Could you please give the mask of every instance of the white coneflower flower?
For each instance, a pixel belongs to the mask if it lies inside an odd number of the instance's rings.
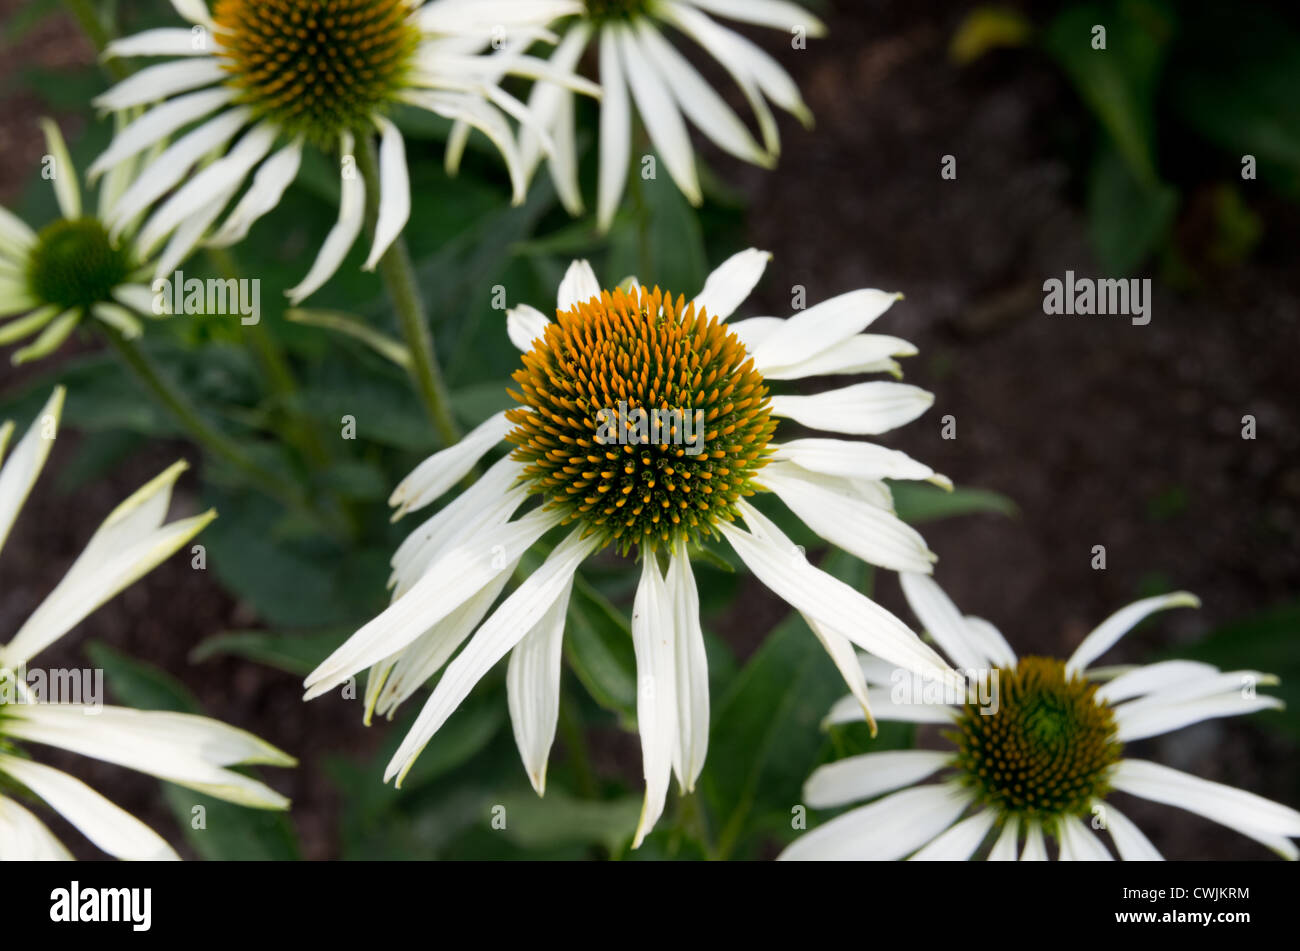
[[[510,338],[524,353],[512,395],[522,406],[493,416],[453,447],[431,456],[400,484],[390,500],[401,515],[434,503],[504,438],[516,449],[411,534],[393,557],[394,602],[316,669],[305,682],[311,699],[371,667],[366,710],[390,714],[458,651],[385,773],[400,780],[428,741],[490,668],[509,652],[508,688],[514,730],[528,777],[541,794],[557,718],[560,647],[570,587],[580,563],[603,548],[639,549],[640,577],[631,624],[639,676],[638,713],[646,781],[645,807],[634,839],[638,845],[663,810],[670,770],[689,791],[703,768],[708,732],[707,670],[689,549],[704,536],[725,538],[758,578],[803,614],[864,705],[865,684],[851,645],[872,650],[906,668],[961,681],[906,625],[850,587],[819,569],[745,498],[769,490],[822,537],[865,560],[897,570],[928,571],[933,557],[918,534],[894,515],[885,479],[946,480],[902,453],[862,442],[828,438],[773,441],[779,417],[831,432],[875,435],[913,420],[932,403],[930,393],[897,382],[866,382],[813,395],[769,395],[768,381],[897,368],[891,357],[915,352],[904,340],[863,332],[899,295],[858,289],[786,319],[764,318],[725,323],[756,284],[770,255],[752,249],[735,255],[712,274],[694,301],[635,285],[604,292],[586,261],[573,263],[559,289],[555,321],[524,305],[508,313]],[[542,564],[489,616],[489,611],[526,551],[549,530],[572,525]],[[515,517],[534,496],[540,504]]]
[[[62,217],[37,232],[0,206],[0,347],[37,335],[35,340],[12,354],[13,364],[39,359],[56,350],[85,319],[92,318],[116,329],[128,338],[138,336],[143,329],[137,315],[155,316],[150,286],[152,264],[134,239],[136,221],[128,220],[112,235],[106,222],[112,217],[135,163],[123,163],[100,187],[97,212],[85,211],[76,171],[58,127],[51,120],[41,120],[47,146],[47,162]]]
[[[1281,707],[1279,699],[1255,693],[1256,686],[1276,684],[1276,678],[1256,671],[1223,672],[1208,664],[1175,659],[1143,666],[1089,668],[1128,631],[1154,611],[1200,603],[1186,592],[1144,599],[1122,608],[1089,634],[1068,660],[1018,656],[990,622],[963,615],[929,576],[902,574],[907,601],[931,635],[958,667],[990,671],[982,696],[968,695],[965,703],[937,704],[891,664],[868,656],[860,658],[868,681],[881,692],[900,691],[889,701],[871,691],[876,718],[951,725],[952,751],[906,750],[859,755],[818,768],[804,787],[805,804],[828,809],[889,794],[801,835],[781,856],[786,859],[969,859],[979,854],[993,860],[1048,859],[1046,840],[1054,839],[1060,860],[1111,859],[1110,852],[1092,829],[1105,829],[1122,860],[1160,860],[1150,840],[1106,797],[1115,790],[1188,810],[1246,835],[1289,859],[1297,858],[1300,812],[1245,791],[1190,775],[1157,763],[1124,757],[1124,743],[1169,732],[1204,720]],[[862,718],[846,697],[830,713],[831,723]],[[923,782],[938,773],[939,783]]]
[[[596,219],[601,230],[608,230],[624,192],[631,158],[632,108],[636,110],[674,183],[694,205],[702,200],[693,151],[684,119],[688,120],[721,149],[745,161],[768,168],[775,164],[780,148],[777,126],[768,104],[769,100],[811,126],[812,117],[791,77],[770,55],[746,38],[714,21],[708,14],[810,36],[824,35],[826,27],[802,6],[782,0],[585,0],[581,14],[569,22],[550,60],[559,71],[572,71],[588,45],[598,49],[600,81],[604,89],[599,132],[600,152]],[[540,82],[530,94],[529,107],[555,140],[548,166],[562,201],[571,214],[579,215],[584,207],[577,179],[573,97],[565,88]],[[763,144],[759,145],[735,112],[664,35],[665,24],[693,39],[732,76],[757,118]],[[520,140],[529,174],[542,160],[544,141],[535,131],[524,129]]]
[[[125,110],[159,102],[120,132],[90,170],[94,176],[194,125],[145,167],[117,209],[115,224],[141,213],[175,189],[144,223],[140,240],[149,249],[171,236],[158,276],[163,277],[202,240],[251,175],[252,183],[210,239],[212,245],[225,246],[241,240],[255,221],[275,207],[296,176],[306,145],[341,155],[340,216],[304,280],[287,293],[298,304],[333,276],[364,225],[365,185],[352,159],[357,137],[379,133],[380,201],[374,241],[365,267],[372,270],[403,229],[411,211],[404,138],[386,113],[400,103],[466,122],[485,133],[502,153],[510,172],[516,201],[522,201],[527,179],[506,114],[530,122],[525,106],[496,85],[503,73],[546,78],[596,95],[597,86],[559,74],[544,61],[516,54],[507,61],[477,54],[500,28],[513,38],[546,39],[545,24],[582,6],[575,0],[478,0],[472,15],[461,2],[410,0],[217,0],[210,12],[204,0],[173,0],[174,7],[194,27],[155,29],[111,43],[106,55],[173,58],[125,79],[95,101],[104,109]],[[222,157],[202,165],[216,151]]]
[[[226,767],[244,764],[295,765],[293,758],[249,733],[205,717],[82,703],[44,702],[29,692],[21,674],[32,659],[100,606],[182,547],[216,516],[214,512],[166,523],[173,483],[188,466],[180,461],[136,492],[109,515],[61,581],[0,651],[0,769],[9,792],[14,782],[59,813],[103,851],[123,859],[177,858],[170,846],[151,829],[74,777],[23,756],[19,742],[48,745],[123,766],[248,807],[286,809],[289,801],[260,782]],[[64,397],[62,388],[56,391],[0,470],[0,548],[52,447]],[[71,857],[47,827],[12,795],[0,795],[0,859],[51,859]],[[14,429],[11,422],[0,428],[0,460]]]

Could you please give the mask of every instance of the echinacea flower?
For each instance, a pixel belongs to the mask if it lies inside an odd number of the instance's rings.
[[[722,150],[745,161],[770,169],[781,151],[777,126],[768,104],[769,100],[810,127],[813,119],[794,81],[775,59],[744,36],[716,22],[710,15],[810,36],[825,35],[825,25],[801,6],[781,0],[584,0],[582,13],[568,20],[550,61],[559,71],[572,71],[589,45],[597,48],[603,96],[600,121],[597,223],[602,232],[609,228],[624,192],[631,160],[633,107],[677,188],[695,205],[703,201],[686,120]],[[573,96],[568,90],[550,83],[537,83],[529,97],[529,107],[555,140],[548,167],[564,206],[572,215],[581,215],[583,204],[577,179]],[[731,75],[757,119],[763,144],[759,146],[742,120],[665,35],[663,27],[671,27],[693,40]],[[543,159],[543,139],[527,127],[520,136],[525,165],[530,174]]]
[[[48,119],[41,122],[47,145],[46,163],[62,217],[37,231],[0,206],[0,322],[0,347],[35,336],[35,340],[11,354],[14,365],[38,359],[53,353],[87,318],[97,320],[131,339],[143,330],[137,316],[157,317],[149,284],[153,266],[135,239],[135,220],[125,220],[114,232],[107,223],[113,217],[136,163],[124,162],[100,186],[97,213],[85,210],[76,171],[58,127]]]
[[[1175,659],[1142,666],[1089,667],[1152,612],[1200,603],[1186,591],[1148,598],[1123,607],[1086,636],[1068,660],[1017,656],[1000,632],[988,621],[963,615],[930,577],[903,573],[903,590],[914,612],[957,667],[986,672],[985,688],[956,703],[936,702],[893,665],[865,655],[862,659],[877,718],[949,725],[951,751],[911,750],[861,754],[818,768],[804,785],[805,804],[818,809],[875,799],[801,835],[780,857],[787,859],[936,859],[1045,860],[1049,838],[1061,860],[1106,860],[1113,857],[1096,830],[1105,830],[1122,860],[1157,860],[1162,857],[1142,831],[1108,798],[1113,790],[1187,810],[1230,828],[1293,860],[1300,854],[1291,839],[1300,838],[1300,812],[1257,795],[1149,761],[1125,756],[1124,744],[1210,719],[1282,707],[1279,699],[1256,693],[1256,687],[1277,684],[1276,678],[1254,670],[1224,672],[1206,663]],[[862,718],[845,697],[830,713],[831,723]],[[876,692],[898,692],[887,702]]]
[[[267,809],[286,809],[289,801],[262,783],[228,767],[245,764],[293,766],[296,760],[255,736],[207,717],[42,698],[30,691],[23,675],[33,658],[81,622],[88,615],[182,547],[215,517],[215,511],[166,523],[173,485],[187,465],[179,461],[131,496],[109,515],[64,577],[0,651],[0,773],[5,781],[5,794],[0,796],[0,859],[65,859],[71,856],[50,831],[13,793],[15,787],[58,812],[105,853],[124,859],[177,858],[171,847],[147,826],[73,776],[28,758],[19,743],[49,745],[135,770],[244,806]],[[62,387],[55,392],[0,470],[0,546],[1,548],[53,445],[64,396]],[[0,427],[0,460],[13,432],[12,422]]]
[[[457,444],[428,458],[399,485],[390,500],[400,516],[437,501],[504,439],[515,449],[411,534],[393,556],[393,603],[321,664],[306,680],[310,700],[370,667],[366,712],[390,713],[443,666],[447,668],[384,775],[400,782],[426,744],[482,677],[509,652],[508,706],[529,781],[542,794],[559,702],[561,645],[569,593],[580,563],[603,549],[639,552],[640,574],[631,623],[639,682],[637,713],[646,781],[645,804],[634,842],[638,845],[662,812],[671,772],[691,791],[703,766],[708,736],[707,670],[690,551],[704,537],[725,539],[759,579],[803,614],[858,697],[866,703],[865,684],[851,645],[858,644],[910,670],[961,681],[903,622],[816,566],[747,499],[770,491],[822,537],[866,561],[897,570],[928,571],[933,557],[918,534],[894,515],[885,479],[946,480],[900,452],[837,437],[774,441],[780,418],[818,429],[858,435],[882,433],[913,420],[933,402],[926,391],[896,382],[864,382],[812,395],[770,395],[769,381],[896,369],[891,357],[915,352],[904,340],[864,332],[899,296],[869,289],[843,294],[784,320],[764,317],[726,324],[763,274],[769,255],[751,248],[723,263],[693,300],[635,284],[604,291],[586,261],[574,261],[559,289],[555,321],[524,305],[508,312],[509,337],[524,354],[511,394],[521,406],[493,416]],[[549,531],[567,531],[538,568],[488,614],[524,554]]]
[[[505,63],[477,52],[491,42],[494,27],[532,39],[546,39],[545,23],[580,6],[575,0],[478,0],[473,16],[459,0],[217,0],[210,11],[204,0],[172,0],[177,11],[191,26],[150,30],[109,44],[107,56],[169,58],[126,78],[96,100],[101,108],[118,111],[155,104],[119,133],[90,169],[94,176],[192,126],[145,166],[120,204],[114,222],[121,222],[161,202],[142,226],[141,243],[150,249],[171,238],[156,276],[163,277],[206,236],[211,246],[228,246],[244,238],[252,224],[275,207],[297,174],[308,145],[340,156],[341,184],[339,216],[305,279],[287,293],[296,305],[335,274],[361,231],[365,215],[365,184],[356,167],[354,148],[379,133],[379,207],[374,239],[365,268],[372,271],[408,222],[411,201],[404,139],[388,113],[401,103],[467,123],[488,135],[507,161],[516,201],[521,201],[527,184],[507,114],[527,123],[527,108],[497,85],[503,73],[547,78],[594,95],[599,89],[576,78],[561,76],[544,61],[518,54]],[[253,181],[213,235],[209,230],[251,176]],[[203,165],[215,150],[222,157]]]

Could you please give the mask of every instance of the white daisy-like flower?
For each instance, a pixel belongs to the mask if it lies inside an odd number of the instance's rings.
[[[73,776],[25,757],[20,743],[53,746],[135,770],[245,806],[267,809],[287,809],[288,801],[269,787],[228,767],[247,764],[294,766],[296,760],[252,734],[206,717],[85,703],[46,702],[29,691],[23,675],[32,659],[98,608],[182,547],[215,517],[215,511],[171,522],[165,520],[174,483],[187,466],[180,461],[133,494],[109,515],[64,577],[0,651],[0,770],[6,782],[6,795],[0,795],[0,859],[66,859],[72,857],[44,824],[12,794],[13,783],[59,813],[104,852],[121,859],[175,859],[175,851],[151,829]],[[55,392],[0,470],[0,546],[1,548],[53,445],[64,396],[62,387]],[[0,460],[14,431],[11,421],[0,428]]]
[[[599,51],[599,78],[604,90],[600,117],[597,222],[602,231],[609,229],[624,193],[631,159],[633,106],[677,187],[694,205],[703,201],[686,121],[690,122],[722,150],[745,161],[770,169],[781,151],[778,131],[769,100],[810,127],[813,119],[794,81],[776,60],[747,38],[715,21],[709,14],[807,36],[825,35],[825,26],[802,6],[782,0],[584,0],[582,12],[568,22],[550,60],[559,71],[572,71],[588,46]],[[576,217],[584,210],[577,176],[573,96],[568,90],[550,83],[537,83],[527,103],[541,124],[551,131],[555,146],[548,159],[550,173],[565,208]],[[731,75],[755,114],[762,139],[761,147],[740,118],[664,34],[667,25],[695,41]],[[544,157],[544,139],[534,130],[524,129],[520,139],[525,166],[530,175]],[[458,142],[468,130],[460,128],[448,157],[454,169]]]
[[[1045,860],[1051,839],[1061,860],[1107,860],[1113,857],[1096,830],[1104,830],[1122,860],[1161,860],[1150,840],[1107,797],[1113,790],[1187,810],[1233,829],[1293,861],[1300,854],[1291,839],[1300,838],[1300,812],[1257,795],[1145,760],[1124,757],[1124,743],[1167,733],[1204,720],[1282,707],[1281,700],[1255,692],[1257,687],[1276,684],[1277,678],[1254,670],[1224,672],[1204,663],[1176,659],[1143,666],[1090,667],[1133,627],[1155,611],[1200,603],[1186,591],[1144,599],[1124,607],[1094,629],[1067,660],[1017,656],[1001,633],[986,620],[964,615],[929,576],[905,573],[901,576],[908,603],[933,638],[958,668],[997,673],[957,702],[945,704],[890,663],[868,655],[860,657],[878,719],[950,725],[953,751],[908,750],[861,754],[818,768],[805,784],[804,803],[816,809],[874,800],[801,835],[780,857],[787,859],[834,860],[856,859]],[[829,723],[862,719],[847,697],[832,708]]]
[[[135,238],[137,219],[126,220],[114,231],[109,225],[136,165],[133,161],[123,162],[99,188],[97,212],[85,209],[77,173],[58,127],[48,119],[41,122],[46,141],[48,170],[62,217],[37,232],[8,210],[0,206],[0,347],[36,336],[31,343],[12,352],[14,365],[42,358],[53,352],[87,319],[95,319],[132,339],[142,332],[139,316],[157,317],[149,284],[154,267]]]
[[[559,289],[554,322],[527,305],[508,312],[509,337],[524,354],[512,395],[521,407],[491,417],[457,444],[428,458],[399,485],[390,500],[400,516],[431,504],[464,478],[484,455],[505,440],[516,448],[411,534],[393,556],[393,603],[324,661],[306,680],[310,700],[370,667],[366,711],[389,714],[446,664],[441,680],[384,774],[400,781],[425,745],[483,676],[509,652],[508,700],[516,738],[530,782],[542,794],[558,711],[561,643],[570,589],[581,562],[605,548],[639,551],[640,575],[631,624],[639,681],[637,716],[644,760],[645,804],[634,842],[638,846],[662,812],[672,771],[686,791],[693,789],[705,760],[709,713],[706,662],[689,549],[704,536],[725,539],[759,579],[804,615],[864,707],[868,698],[853,644],[911,670],[962,682],[905,624],[850,587],[812,564],[747,498],[771,491],[822,538],[869,562],[896,570],[929,571],[933,557],[918,533],[895,516],[885,479],[947,480],[900,452],[840,438],[773,440],[782,417],[815,429],[856,435],[884,433],[917,417],[932,404],[930,393],[893,381],[864,382],[812,395],[769,395],[769,381],[897,369],[892,357],[916,352],[905,340],[864,332],[899,296],[875,290],[855,290],[785,319],[763,317],[725,323],[757,283],[770,256],[751,248],[722,264],[692,301],[630,282],[606,292],[585,260],[573,263]],[[553,529],[568,529],[538,568],[491,612],[522,556]]]
[[[508,116],[530,122],[527,107],[497,86],[503,74],[543,78],[596,96],[599,88],[575,77],[561,75],[546,61],[520,54],[504,58],[479,55],[500,30],[523,41],[552,39],[544,25],[581,7],[577,0],[477,0],[472,10],[458,0],[217,0],[210,10],[203,0],[171,0],[190,27],[154,29],[110,43],[105,55],[168,58],[123,80],[95,101],[104,110],[125,110],[155,104],[119,133],[90,169],[95,176],[191,127],[145,166],[112,217],[116,226],[161,202],[144,223],[139,241],[149,250],[169,240],[156,274],[165,277],[205,236],[211,246],[228,246],[244,238],[253,223],[275,207],[296,175],[308,145],[340,155],[341,191],[339,217],[304,280],[287,293],[296,304],[331,278],[358,237],[365,217],[365,184],[354,162],[357,136],[379,135],[380,200],[374,240],[365,267],[373,270],[407,223],[411,203],[404,139],[386,113],[401,103],[466,123],[488,135],[507,162],[516,201],[522,201],[527,179]],[[250,177],[252,183],[212,235],[210,230]]]

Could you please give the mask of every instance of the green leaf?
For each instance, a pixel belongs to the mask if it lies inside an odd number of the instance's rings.
[[[926,483],[912,482],[893,482],[891,486],[896,512],[901,519],[914,525],[960,515],[987,513],[1009,516],[1017,516],[1018,510],[1014,502],[999,493],[987,490],[958,487],[949,492]]]
[[[277,634],[266,631],[225,631],[205,639],[190,652],[189,659],[192,663],[200,663],[220,656],[235,656],[301,676],[308,674],[352,633],[351,627],[329,631],[294,634]]]
[[[959,65],[969,64],[993,49],[1025,46],[1032,32],[1032,26],[1023,14],[1013,9],[991,6],[980,6],[971,11],[960,24],[949,45],[949,57]]]
[[[100,643],[92,642],[86,646],[86,653],[96,667],[103,669],[110,688],[122,704],[145,710],[161,710],[193,714],[201,713],[198,703],[179,681],[152,665],[139,661]]]
[[[566,845],[595,843],[603,846],[612,853],[617,853],[625,846],[637,824],[642,804],[640,796],[626,796],[611,800],[578,800],[559,790],[549,789],[544,799],[529,790],[502,797],[506,822],[504,835],[522,848],[533,850],[548,849]]]
[[[1090,238],[1102,270],[1108,274],[1130,274],[1144,262],[1150,254],[1163,244],[1173,224],[1179,203],[1178,191],[1171,186],[1159,183],[1145,182],[1134,175],[1130,167],[1115,148],[1106,143],[1101,146],[1090,173],[1088,192],[1088,210]]]
[[[637,677],[629,621],[583,577],[577,576],[570,602],[564,648],[569,665],[597,704],[619,716],[625,726],[635,723]]]

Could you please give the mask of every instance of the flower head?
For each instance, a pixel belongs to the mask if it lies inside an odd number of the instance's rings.
[[[186,544],[215,517],[215,511],[166,523],[172,487],[188,466],[180,461],[136,492],[109,515],[65,577],[0,650],[0,774],[58,812],[102,850],[121,859],[176,858],[170,846],[148,827],[74,777],[21,755],[21,743],[53,746],[139,771],[223,799],[255,808],[285,809],[289,801],[259,781],[227,767],[243,764],[295,765],[293,758],[253,735],[205,717],[58,700],[34,695],[21,675],[30,661],[100,606]],[[0,548],[5,540],[53,445],[64,397],[58,388],[0,469]],[[69,858],[67,851],[40,820],[15,798],[0,794],[0,859]],[[14,429],[11,422],[0,427],[0,460]]]
[[[114,233],[106,222],[113,213],[134,163],[126,164],[100,188],[98,213],[84,209],[77,173],[58,127],[51,120],[42,120],[49,171],[62,217],[35,231],[7,210],[0,208],[0,321],[0,347],[35,336],[31,343],[14,351],[10,360],[18,364],[42,358],[56,350],[84,320],[95,319],[131,338],[143,331],[138,316],[156,317],[149,285],[150,263],[134,238],[134,222],[128,222]]]
[[[1133,667],[1091,668],[1128,630],[1155,611],[1199,603],[1185,592],[1144,599],[1119,610],[1087,636],[1068,660],[1017,656],[999,631],[983,619],[964,616],[930,577],[903,573],[903,590],[913,611],[955,664],[973,673],[968,683],[979,683],[963,697],[935,698],[893,665],[865,655],[860,660],[868,683],[891,698],[872,697],[877,718],[948,725],[952,751],[893,751],[856,756],[819,768],[805,784],[804,801],[813,808],[830,808],[886,795],[801,835],[781,856],[787,859],[968,859],[978,854],[993,859],[1046,859],[1051,840],[1060,859],[1110,859],[1110,851],[1090,829],[1105,829],[1122,860],[1160,859],[1157,849],[1109,798],[1117,791],[1186,809],[1239,831],[1292,860],[1300,854],[1291,839],[1300,838],[1300,812],[1252,794],[1150,762],[1125,756],[1125,744],[1212,718],[1239,715],[1282,706],[1279,699],[1256,693],[1255,687],[1277,683],[1276,678],[1257,671],[1224,672],[1207,664],[1178,660]],[[856,700],[847,696],[831,710],[829,723],[862,719]],[[937,773],[939,783],[923,783]]]
[[[527,179],[506,114],[530,123],[528,109],[498,86],[503,74],[541,77],[595,95],[599,89],[525,55],[503,59],[479,55],[497,28],[531,40],[546,38],[545,23],[578,8],[577,0],[541,0],[533,5],[480,0],[473,12],[458,0],[218,0],[210,11],[204,0],[173,0],[174,7],[193,27],[154,29],[110,44],[107,55],[169,58],[125,79],[96,100],[103,109],[143,109],[91,167],[93,177],[153,147],[163,147],[138,175],[115,215],[119,222],[155,207],[141,229],[141,244],[149,250],[170,241],[155,274],[163,278],[201,241],[220,248],[240,241],[256,221],[274,208],[297,175],[307,145],[338,155],[340,171],[339,217],[305,279],[287,293],[297,304],[332,277],[359,236],[365,217],[365,189],[355,152],[378,133],[378,218],[366,269],[372,271],[406,225],[411,202],[403,136],[389,115],[398,104],[412,106],[480,128],[500,150],[510,171],[515,201],[522,199]],[[215,150],[222,157],[203,165]]]
[[[761,277],[769,255],[752,249],[731,257],[692,300],[630,281],[603,289],[587,262],[574,262],[558,290],[554,321],[525,304],[508,312],[507,333],[523,354],[512,394],[520,406],[492,417],[457,444],[428,458],[399,485],[390,500],[400,516],[438,500],[504,439],[514,448],[474,484],[413,531],[393,557],[393,603],[315,669],[306,681],[310,700],[370,667],[366,711],[390,714],[446,664],[437,686],[384,777],[402,779],[422,749],[485,673],[508,653],[507,685],[515,735],[530,781],[541,794],[558,711],[561,647],[569,593],[581,562],[602,549],[635,552],[641,566],[630,626],[639,677],[637,716],[642,745],[647,797],[634,842],[639,845],[664,808],[670,774],[691,791],[703,767],[708,737],[708,680],[691,551],[705,537],[725,540],[757,577],[803,614],[864,706],[867,689],[851,645],[870,646],[904,667],[959,684],[961,679],[903,623],[848,586],[819,569],[749,499],[772,494],[827,540],[876,565],[925,572],[934,560],[919,535],[894,515],[885,479],[947,480],[901,453],[858,441],[822,437],[775,442],[779,419],[850,434],[881,433],[917,417],[932,401],[926,392],[894,381],[861,383],[813,395],[771,394],[768,381],[898,369],[893,357],[915,351],[898,338],[864,332],[899,296],[866,289],[843,295],[790,317],[727,322]],[[565,529],[545,560],[493,609],[523,556],[550,531]]]

